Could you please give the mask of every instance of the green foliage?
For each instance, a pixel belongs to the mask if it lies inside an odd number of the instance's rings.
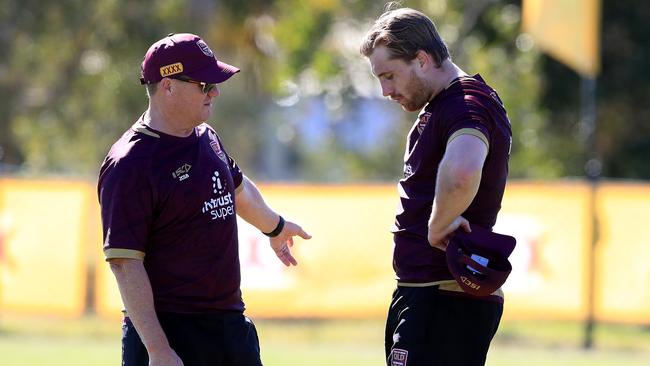
[[[0,162],[2,167],[19,166],[22,171],[41,173],[94,174],[110,145],[145,110],[147,101],[143,88],[138,84],[139,65],[148,46],[169,32],[193,32],[203,35],[218,57],[243,69],[224,86],[212,122],[226,141],[226,146],[250,175],[267,179],[295,179],[332,181],[393,180],[400,175],[404,136],[415,115],[399,112],[374,146],[362,149],[351,146],[342,138],[361,109],[361,101],[382,96],[365,60],[358,52],[359,42],[373,20],[382,13],[383,2],[357,0],[209,1],[192,0],[92,1],[68,0],[52,2],[29,0],[5,0],[0,8],[0,47]],[[420,9],[432,17],[449,46],[455,62],[469,74],[479,73],[498,91],[509,112],[514,134],[510,177],[549,178],[580,174],[587,157],[585,143],[579,129],[579,87],[576,75],[540,54],[520,32],[520,0],[491,1],[405,0],[402,5]],[[642,22],[649,6],[642,2],[629,7],[605,0],[603,71],[599,92],[599,151],[605,162],[605,173],[614,177],[650,178],[650,169],[644,158],[650,150],[648,135],[648,74],[645,65],[648,41]],[[299,115],[314,100],[324,103],[325,130],[321,143],[315,144],[304,136]]]
[[[77,1],[49,2],[16,2],[15,21],[10,26],[14,37],[10,43],[11,51],[5,65],[11,71],[11,75],[0,79],[0,94],[10,100],[2,124],[8,127],[7,135],[14,139],[24,160],[14,159],[13,163],[22,163],[27,170],[39,172],[90,173],[95,171],[113,140],[135,120],[147,98],[138,84],[138,66],[144,52],[150,43],[164,33],[162,24],[178,23],[182,2],[169,0],[131,3],[116,1],[87,2]]]
[[[650,98],[650,74],[648,70],[650,35],[647,30],[647,20],[650,15],[650,2],[620,2],[603,0],[601,35],[601,73],[597,80],[597,110],[596,153],[603,162],[603,176],[636,179],[650,179],[650,165],[647,160],[650,150],[650,110],[647,105]],[[547,134],[552,145],[553,156],[562,160],[563,175],[583,175],[585,161],[589,158],[587,142],[580,124],[580,81],[577,75],[566,67],[548,58],[544,58],[542,70],[548,81],[540,104],[549,110],[548,117],[550,128]]]

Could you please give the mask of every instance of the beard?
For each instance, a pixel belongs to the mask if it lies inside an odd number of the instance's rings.
[[[431,93],[428,89],[426,84],[415,73],[415,71],[411,71],[411,73],[405,89],[410,95],[409,97],[399,95],[395,98],[401,105],[405,111],[412,112],[421,110],[431,99]]]

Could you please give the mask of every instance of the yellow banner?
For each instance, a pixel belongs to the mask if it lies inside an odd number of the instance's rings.
[[[240,221],[240,250],[243,296],[250,314],[257,317],[293,318],[358,317],[384,317],[395,282],[392,267],[392,238],[389,228],[394,219],[397,196],[395,185],[263,185],[259,186],[269,204],[288,219],[300,223],[313,237],[312,241],[297,240],[293,251],[300,264],[296,267],[283,267],[269,247],[268,239],[247,223]],[[121,317],[122,303],[115,280],[103,256],[100,219],[94,184],[85,182],[0,179],[0,311],[33,314],[79,315],[94,308],[100,316]],[[504,288],[506,299],[504,319],[585,319],[587,311],[588,252],[590,248],[591,220],[589,209],[589,186],[582,182],[509,182],[495,231],[514,235],[519,243],[511,256],[513,271]],[[650,184],[619,184],[605,183],[596,191],[600,234],[596,249],[595,316],[601,321],[650,324],[650,268],[647,264],[650,253],[647,209],[650,205]]]
[[[268,239],[261,235],[258,230],[249,226],[240,233],[241,244],[243,281],[242,288],[245,301],[251,314],[261,316],[300,317],[351,317],[384,316],[395,284],[392,268],[392,237],[389,231],[393,222],[397,199],[396,187],[384,186],[266,186],[261,187],[268,202],[279,212],[298,223],[314,237],[308,241],[299,241],[294,248],[299,263],[297,267],[285,268],[278,260],[268,246]]]
[[[587,309],[585,288],[587,272],[586,253],[589,244],[586,235],[589,231],[588,200],[588,187],[583,184],[553,184],[509,183],[507,189],[495,231],[516,236],[517,245],[510,258],[514,269],[504,287],[506,303],[504,318],[518,318],[583,319]]]
[[[600,0],[524,0],[522,13],[523,21],[523,30],[532,36],[541,49],[579,73],[586,76],[595,77],[600,71]]]
[[[35,181],[15,179],[2,179],[0,183],[0,310],[20,313],[51,313],[63,315],[80,315],[84,311],[86,276],[86,255],[80,244],[85,238],[87,226],[85,219],[88,185],[80,182],[58,181]]]
[[[596,296],[596,306],[595,310],[597,319],[613,322],[643,323],[650,324],[650,217],[650,186],[646,184],[619,184],[606,184],[599,190],[600,236],[597,247]]]

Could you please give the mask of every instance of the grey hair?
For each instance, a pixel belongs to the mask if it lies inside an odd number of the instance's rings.
[[[150,83],[146,84],[145,83],[146,93],[149,99],[156,93],[158,87],[158,83],[153,83],[149,84]]]

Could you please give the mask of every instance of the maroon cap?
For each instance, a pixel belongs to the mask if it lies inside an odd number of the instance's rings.
[[[209,46],[197,35],[186,33],[170,34],[170,35],[154,43],[147,52],[142,63],[142,71],[140,80],[142,84],[150,84],[159,82],[164,77],[185,76],[193,80],[209,83],[220,83],[225,81],[240,70],[233,66],[217,60]]]
[[[512,267],[508,259],[515,247],[516,241],[514,237],[496,233],[476,225],[471,225],[472,232],[468,233],[461,229],[457,230],[452,237],[446,250],[446,259],[449,270],[462,289],[468,294],[476,296],[486,296],[491,294],[503,285],[511,271]]]

